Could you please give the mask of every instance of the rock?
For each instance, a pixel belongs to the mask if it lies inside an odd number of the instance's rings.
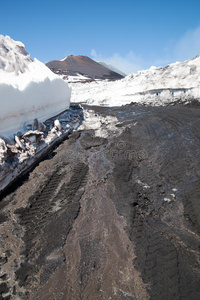
[[[21,133],[23,132],[17,132],[16,136],[17,135],[20,139],[21,138],[23,134]]]
[[[38,131],[46,132],[44,131],[46,131],[46,127],[43,123],[39,122],[38,127]]]
[[[32,130],[35,131],[33,130],[38,130],[39,123],[37,118],[35,118],[32,125]]]
[[[61,125],[59,120],[58,119],[54,121],[54,127],[59,131],[61,131]]]

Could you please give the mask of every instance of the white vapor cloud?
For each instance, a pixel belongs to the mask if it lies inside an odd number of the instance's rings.
[[[196,27],[198,28],[188,30],[185,34],[172,44],[170,40],[167,49],[163,49],[163,52],[157,60],[156,59],[154,64],[157,66],[159,65],[163,66],[177,61],[183,61],[191,59],[200,54],[200,27]]]
[[[146,69],[153,65],[157,67],[161,66],[165,66],[171,63],[178,61],[183,61],[194,58],[196,55],[200,54],[200,26],[196,28],[188,30],[185,34],[174,42],[170,41],[166,41],[166,47],[155,53],[154,58],[150,59],[150,57],[143,57],[141,53],[141,55],[136,55],[132,50],[127,54],[123,56],[118,53],[117,52],[110,56],[105,57],[99,53],[94,49],[91,50],[91,57],[96,61],[102,61],[113,66],[123,72],[127,74],[136,73],[140,70]]]
[[[175,58],[176,56],[178,60],[183,61],[194,57],[198,54],[200,54],[200,27],[198,27],[192,30],[188,30],[183,37],[181,37],[175,46],[174,52]]]
[[[105,57],[100,54],[97,53],[95,49],[92,49],[91,52],[91,56],[93,60],[98,61],[102,61],[113,66],[126,74],[135,73],[142,68],[143,63],[141,57],[137,56],[133,51],[131,51],[126,55],[124,57],[119,54],[120,53],[115,53],[111,56],[109,57]]]

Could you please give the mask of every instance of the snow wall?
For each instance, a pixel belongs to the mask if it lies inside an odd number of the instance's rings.
[[[24,90],[20,90],[16,88],[11,85],[5,84],[0,83],[0,134],[4,136],[10,136],[18,131],[24,131],[24,124],[32,123],[35,118],[42,122],[51,117],[56,115],[69,108],[71,92],[71,90],[66,83],[58,78],[58,79],[51,80],[47,77],[41,82],[30,82]]]
[[[13,134],[19,131],[24,132],[24,125],[32,122],[36,117],[41,122],[60,113],[69,108],[71,95],[71,88],[69,88],[68,83],[52,72],[42,63],[37,60],[32,61],[28,53],[26,53],[24,46],[21,42],[15,42],[9,37],[0,35],[0,135],[2,136],[13,137]]]

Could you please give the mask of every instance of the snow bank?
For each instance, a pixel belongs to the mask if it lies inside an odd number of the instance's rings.
[[[0,35],[0,118],[0,135],[11,137],[15,132],[19,131],[24,132],[24,124],[31,123],[36,118],[41,122],[42,122],[51,117],[56,115],[69,108],[71,93],[71,88],[69,88],[68,83],[52,72],[42,63],[35,59],[33,62],[30,58],[30,56],[26,51],[24,45],[20,42],[16,42],[9,37]]]
[[[140,71],[136,74],[131,74],[123,79],[115,82],[95,82],[82,84],[80,83],[72,83],[73,89],[72,98],[72,102],[80,102],[95,105],[118,106],[134,102],[142,104],[157,105],[165,105],[178,100],[186,102],[192,99],[196,99],[200,100],[200,56],[198,56],[193,59],[183,62],[178,62],[165,67],[152,67],[148,70]]]

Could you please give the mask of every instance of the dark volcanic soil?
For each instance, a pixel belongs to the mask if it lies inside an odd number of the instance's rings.
[[[86,130],[74,133],[52,153],[31,172],[28,180],[14,191],[3,198],[0,204],[1,239],[0,272],[0,299],[64,299],[80,300],[113,299],[150,299],[154,300],[185,299],[200,300],[200,271],[199,267],[200,229],[200,106],[186,107],[176,105],[172,107],[149,107],[129,106],[118,108],[109,108],[89,107],[95,111],[96,118],[109,116],[118,117],[113,131],[108,123],[101,124],[107,134],[102,137],[95,136],[94,130]]]

